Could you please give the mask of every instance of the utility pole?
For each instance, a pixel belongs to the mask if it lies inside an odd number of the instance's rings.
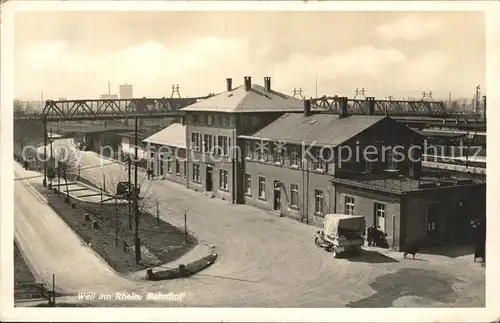
[[[189,242],[188,241],[188,237],[187,224],[187,209],[185,209],[184,212],[184,233],[185,243]]]
[[[353,99],[356,99],[358,95],[362,95],[364,100],[365,98],[366,100],[365,92],[367,91],[363,88],[360,89],[356,88],[355,91],[355,97],[354,95]]]
[[[487,105],[487,99],[486,95],[483,95],[483,119],[485,123],[486,121],[486,115],[487,111],[486,113]]]
[[[139,197],[137,193],[138,187],[137,182],[138,184],[138,119],[139,118],[135,117],[135,139],[134,141],[135,147],[134,176],[134,204],[135,226],[135,246],[136,264],[139,264],[141,260],[140,242],[139,233],[139,214],[138,199]]]
[[[52,139],[53,135],[52,131],[52,127],[50,127],[50,135],[49,139],[50,147],[50,159],[52,162],[53,156],[53,150],[52,141],[53,141]]]
[[[47,161],[46,157],[47,153],[46,149],[47,147],[47,119],[45,116],[43,121],[44,127],[44,161],[45,159],[44,166],[44,178],[42,183],[45,188],[47,185]]]
[[[131,173],[131,155],[129,150],[128,158],[128,162],[127,160],[128,166],[128,197],[127,195],[128,203],[129,223],[129,230],[132,230],[132,196]]]
[[[159,207],[159,201],[160,200],[156,199],[156,211],[157,225],[159,228],[159,222],[160,224],[159,217],[159,212],[160,214]]]
[[[174,84],[173,83],[172,88],[171,98],[174,98],[174,94],[176,94],[177,92],[178,98],[182,98],[181,97],[179,90],[180,88],[179,84]]]
[[[478,121],[479,107],[480,109],[481,99],[481,89],[479,84],[476,88],[475,101],[475,116],[476,122]]]
[[[53,274],[52,277],[52,306],[55,306],[56,304],[56,299],[55,282],[55,274]]]
[[[115,245],[118,246],[118,227],[119,229],[118,220],[118,209],[117,198],[115,195]]]
[[[316,72],[315,85],[315,97],[318,98],[318,75]]]

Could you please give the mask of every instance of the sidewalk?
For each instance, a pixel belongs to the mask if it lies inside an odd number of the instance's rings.
[[[23,179],[15,182],[15,199],[14,203],[15,215],[15,237],[21,250],[34,274],[37,280],[48,284],[52,282],[52,274],[56,274],[56,290],[63,292],[76,292],[80,290],[92,289],[92,286],[110,285],[115,289],[120,287],[131,288],[131,284],[118,275],[90,248],[80,238],[47,204],[44,198],[28,184],[26,186]],[[25,170],[14,162],[15,178],[32,176],[34,172]]]

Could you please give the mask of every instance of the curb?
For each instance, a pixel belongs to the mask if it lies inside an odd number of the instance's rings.
[[[187,264],[180,264],[177,268],[173,268],[161,271],[154,272],[152,268],[147,269],[146,274],[146,280],[151,281],[155,281],[170,280],[180,278],[186,278],[195,275],[200,272],[206,269],[215,263],[218,257],[217,253],[213,253]],[[201,265],[201,268],[196,268],[190,269],[190,267],[198,266]]]
[[[25,186],[40,199],[42,200],[42,203],[48,203],[48,200],[25,179],[15,170],[13,171],[19,176],[19,181]]]

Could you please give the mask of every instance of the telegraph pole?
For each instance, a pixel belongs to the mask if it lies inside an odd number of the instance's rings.
[[[129,223],[129,230],[132,230],[132,203],[131,196],[132,198],[131,178],[131,154],[129,150],[128,157],[128,162],[127,160],[128,166],[128,203]]]
[[[117,198],[115,195],[115,245],[118,246],[118,227],[119,229],[118,220],[118,209]]]
[[[50,158],[52,162],[53,156],[53,150],[52,141],[53,141],[52,139],[53,135],[52,131],[52,127],[50,127],[50,136],[49,140],[50,144]]]
[[[43,121],[44,127],[44,161],[45,159],[44,166],[44,173],[43,186],[46,187],[47,185],[47,160],[46,156],[47,154],[47,119],[45,116]]]
[[[139,197],[137,193],[138,187],[137,182],[138,184],[138,119],[139,118],[135,117],[135,136],[134,141],[135,147],[134,176],[134,204],[135,226],[135,246],[136,264],[139,264],[141,260],[140,242],[139,233],[139,214],[138,199]]]

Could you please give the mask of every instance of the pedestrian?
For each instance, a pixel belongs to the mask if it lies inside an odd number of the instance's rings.
[[[151,178],[151,171],[149,168],[147,171],[148,180],[152,179]]]
[[[375,226],[371,225],[367,230],[367,234],[368,246],[374,246],[374,236]]]

